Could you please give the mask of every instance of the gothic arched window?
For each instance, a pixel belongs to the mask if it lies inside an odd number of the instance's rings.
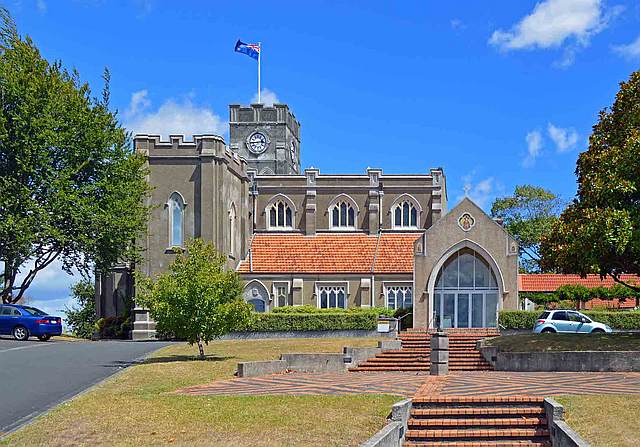
[[[235,248],[236,242],[236,215],[235,206],[232,202],[229,212],[229,254],[234,255],[236,247]]]
[[[334,204],[330,209],[331,228],[355,228],[355,218],[356,212],[352,204],[346,200],[341,200]]]
[[[418,224],[418,218],[419,212],[418,208],[413,200],[405,199],[394,204],[392,208],[392,228],[417,228]]]
[[[294,211],[288,201],[281,198],[274,201],[267,207],[268,221],[270,229],[293,229],[293,219]]]
[[[168,204],[169,218],[169,247],[182,247],[184,240],[184,209],[185,205],[184,201],[179,193],[175,192],[170,196]]]

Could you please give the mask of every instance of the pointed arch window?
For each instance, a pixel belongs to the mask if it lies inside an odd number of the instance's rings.
[[[414,203],[410,200],[404,200],[399,202],[392,207],[392,223],[393,228],[417,228],[418,224],[418,209]]]
[[[232,203],[229,212],[229,232],[228,236],[229,240],[229,255],[235,255],[236,249],[236,215],[235,204]]]
[[[349,201],[343,200],[335,203],[330,209],[331,228],[355,228],[355,218],[356,212],[352,204]]]
[[[169,242],[170,247],[182,247],[184,243],[184,212],[185,204],[182,197],[179,193],[175,192],[170,196],[168,204],[169,218]]]
[[[278,199],[271,204],[267,209],[270,229],[293,229],[293,209],[284,199]]]

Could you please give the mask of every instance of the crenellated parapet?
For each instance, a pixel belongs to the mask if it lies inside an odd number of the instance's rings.
[[[217,135],[194,135],[192,140],[186,140],[184,135],[170,135],[168,140],[162,140],[160,135],[137,134],[134,138],[134,147],[136,151],[143,154],[151,160],[158,159],[179,159],[194,158],[205,159],[210,157],[228,165],[230,169],[242,177],[247,178],[246,170],[247,166],[246,160],[230,149],[226,144],[223,138]]]

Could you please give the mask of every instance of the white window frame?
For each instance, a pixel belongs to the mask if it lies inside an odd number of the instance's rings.
[[[385,308],[389,308],[388,294],[388,290],[394,288],[399,288],[410,289],[412,298],[411,305],[413,308],[415,298],[413,288],[413,282],[383,282],[383,289]],[[397,306],[397,298],[396,296],[394,310],[400,309]]]
[[[185,237],[185,217],[187,204],[182,195],[179,192],[175,191],[169,195],[169,198],[165,205],[168,212],[168,246],[170,249],[174,247],[184,247]],[[180,224],[181,230],[181,240],[179,244],[175,244],[173,238],[173,233],[174,219],[173,210],[174,202],[176,206],[180,207],[180,214],[181,220]]]
[[[394,229],[406,230],[407,229],[418,229],[420,225],[422,213],[422,208],[417,200],[412,195],[408,194],[401,194],[393,203],[390,209],[391,221],[391,228]],[[399,225],[396,224],[395,217],[395,212],[397,208],[402,208],[406,202],[416,210],[416,225],[404,225],[404,221]],[[409,210],[409,222],[411,219],[411,210]],[[403,221],[402,216],[401,217],[401,221]]]
[[[340,194],[331,201],[327,210],[329,225],[329,229],[336,231],[353,231],[357,229],[358,218],[360,211],[356,202],[348,194]],[[335,208],[340,206],[344,202],[347,207],[347,225],[335,225],[333,221],[333,212]],[[353,225],[349,225],[348,222],[349,208],[353,209],[354,218]]]
[[[279,299],[277,291],[278,291],[278,288],[284,286],[286,289],[286,300],[289,301],[290,297],[293,305],[293,299],[291,295],[291,291],[290,282],[286,281],[273,281],[272,287],[273,307],[280,307],[278,300]]]
[[[237,224],[236,226],[237,215],[235,205],[234,203],[231,203],[228,213],[229,225],[229,255],[234,257],[236,249],[236,230]]]
[[[290,231],[294,229],[297,211],[294,203],[288,197],[283,194],[278,194],[270,199],[265,209],[265,216],[266,226],[269,231]],[[271,212],[272,208],[277,207],[280,202],[285,206],[284,213],[284,221],[285,225],[271,225]],[[291,226],[286,225],[286,210],[288,207],[291,211]]]
[[[345,308],[337,307],[328,307],[325,309],[346,309],[350,306],[348,305],[349,293],[349,281],[319,281],[315,283],[316,304],[317,308],[321,309],[321,302],[320,295],[321,289],[328,288],[344,288],[345,296]]]

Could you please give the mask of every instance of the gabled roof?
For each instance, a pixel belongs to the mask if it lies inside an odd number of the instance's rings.
[[[557,290],[561,286],[567,284],[575,285],[580,284],[590,288],[602,286],[606,287],[610,287],[616,284],[612,278],[606,276],[603,281],[599,275],[593,274],[583,278],[578,275],[548,274],[518,274],[518,287],[520,292],[552,292]],[[621,275],[621,279],[626,282],[640,284],[640,277],[635,275]]]
[[[379,236],[360,233],[326,233],[309,236],[293,233],[256,233],[253,237],[250,255],[240,263],[237,269],[239,273],[320,273],[328,274],[337,273],[395,273],[412,274],[414,254],[413,243],[422,233],[383,233]]]

